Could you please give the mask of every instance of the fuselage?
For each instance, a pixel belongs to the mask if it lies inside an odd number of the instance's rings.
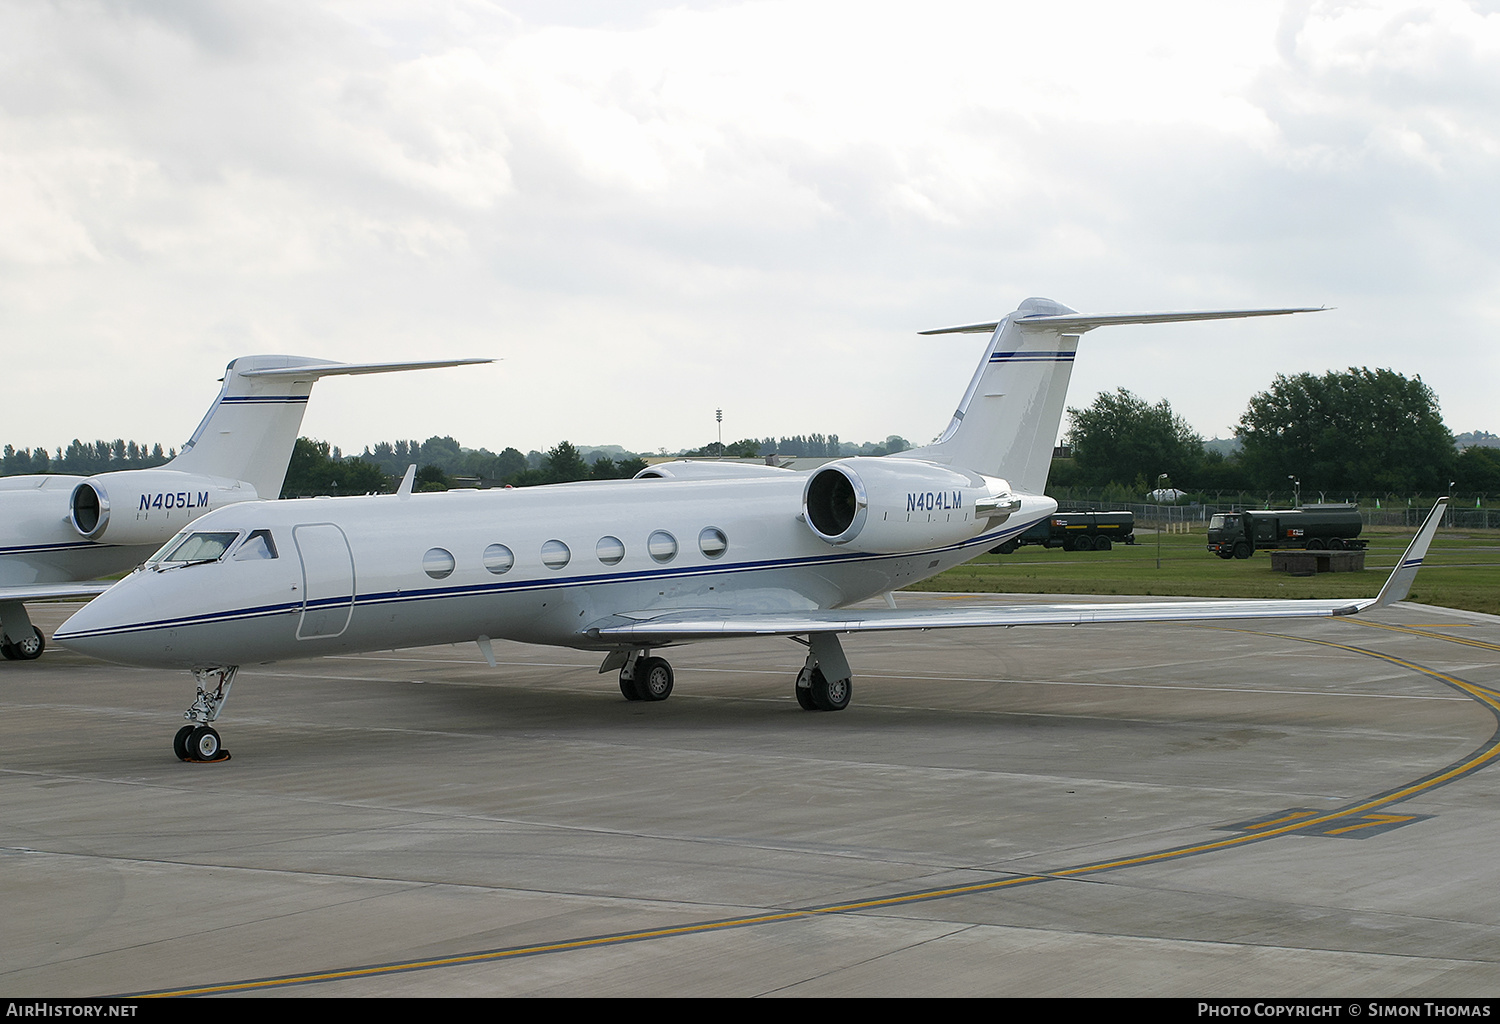
[[[965,517],[974,525],[963,540],[894,553],[870,553],[822,540],[802,519],[805,474],[785,472],[745,479],[631,480],[482,491],[249,503],[214,512],[192,523],[191,535],[211,534],[224,545],[219,558],[162,562],[136,571],[70,619],[54,638],[77,651],[131,664],[191,669],[492,638],[583,648],[606,646],[585,634],[589,625],[621,614],[699,609],[790,612],[842,607],[935,575],[1017,534],[1057,508],[1051,498],[1017,494],[1022,506],[1000,525],[976,518],[970,500],[949,508],[914,508],[912,517]]]

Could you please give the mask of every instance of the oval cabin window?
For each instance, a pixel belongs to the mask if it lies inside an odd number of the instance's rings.
[[[546,542],[541,548],[541,556],[544,566],[555,570],[563,568],[569,563],[571,556],[570,550],[566,544],[559,540],[554,539]]]
[[[426,552],[423,561],[423,568],[427,575],[434,579],[443,579],[451,575],[455,568],[456,563],[453,555],[445,549],[438,547],[434,547]]]

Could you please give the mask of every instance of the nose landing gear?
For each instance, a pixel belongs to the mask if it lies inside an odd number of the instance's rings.
[[[197,698],[183,716],[192,724],[183,726],[175,735],[173,745],[175,755],[182,761],[204,763],[227,761],[231,755],[223,747],[218,733],[209,724],[219,717],[238,667],[231,666],[226,668],[195,670],[194,674],[197,680]]]

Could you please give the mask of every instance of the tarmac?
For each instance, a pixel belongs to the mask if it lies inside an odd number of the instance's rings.
[[[497,670],[471,644],[243,668],[218,726],[231,761],[179,763],[170,744],[194,689],[191,676],[110,666],[52,647],[37,662],[0,662],[0,997],[171,993],[289,996],[892,996],[1493,997],[1500,994],[1500,618],[1405,604],[1355,619],[953,630],[846,637],[855,700],[843,713],[802,712],[791,689],[804,649],[786,640],[726,641],[668,650],[677,690],[665,703],[626,702],[594,654],[496,643]],[[49,636],[71,608],[33,605],[33,617]],[[901,594],[903,607],[987,597]]]

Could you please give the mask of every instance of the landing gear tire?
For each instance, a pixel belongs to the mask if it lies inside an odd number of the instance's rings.
[[[816,710],[829,711],[838,711],[847,708],[852,696],[852,682],[848,679],[830,681],[825,677],[820,668],[814,668],[811,681],[811,685],[808,689],[810,698]]]
[[[196,727],[192,725],[185,725],[176,733],[173,743],[174,753],[181,762],[190,760],[187,744],[189,738],[194,731]]]
[[[38,628],[33,627],[31,637],[14,643],[0,642],[0,653],[8,660],[34,660],[40,657],[45,648],[45,638]]]
[[[817,706],[813,701],[811,687],[807,686],[795,685],[794,692],[799,706],[806,711],[814,711],[819,710]]]
[[[635,680],[626,677],[623,670],[619,678],[619,687],[622,694],[627,701],[639,701],[641,698],[636,688]]]
[[[646,701],[662,701],[669,697],[673,689],[674,677],[670,664],[664,659],[655,657],[642,659],[636,668],[635,687],[640,699]]]
[[[186,739],[185,744],[189,760],[205,762],[225,760],[228,756],[221,746],[220,737],[213,728],[206,726],[199,726],[192,729]]]

